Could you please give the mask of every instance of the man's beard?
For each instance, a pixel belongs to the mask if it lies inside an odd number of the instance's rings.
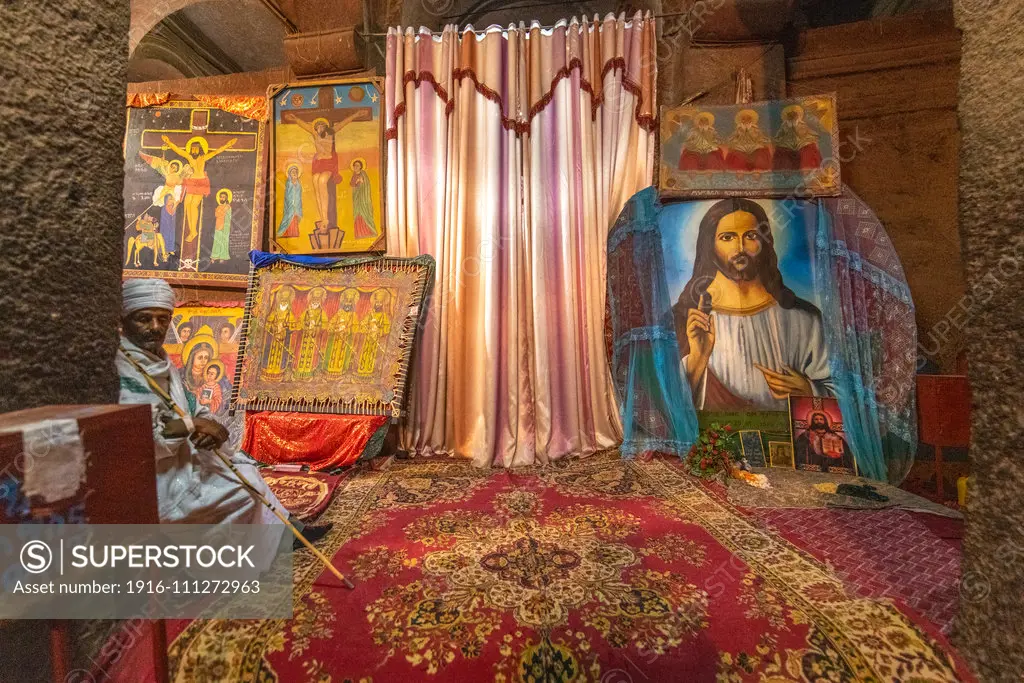
[[[730,279],[734,281],[751,281],[757,279],[759,272],[759,260],[744,253],[733,256],[725,263],[716,258],[718,269]]]

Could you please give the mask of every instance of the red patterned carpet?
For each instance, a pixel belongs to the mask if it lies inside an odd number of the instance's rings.
[[[385,471],[360,473],[346,480],[323,516],[336,524],[323,545],[357,585],[353,592],[340,587],[303,553],[296,557],[296,614],[292,620],[191,622],[174,628],[171,655],[175,681],[284,681],[326,683],[349,681],[636,681],[939,681],[972,680],[935,628],[915,622],[889,601],[855,595],[821,562],[709,494],[672,462],[628,463],[613,457],[597,457],[508,474],[441,460],[397,465]],[[123,662],[138,677],[138,657]]]

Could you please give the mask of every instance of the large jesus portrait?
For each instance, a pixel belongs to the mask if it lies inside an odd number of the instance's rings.
[[[786,411],[789,396],[830,396],[834,394],[821,312],[811,301],[796,294],[783,274],[775,246],[780,224],[793,234],[785,234],[787,270],[806,292],[811,291],[813,233],[802,216],[794,217],[780,210],[783,203],[736,198],[696,204],[703,212],[689,211],[690,223],[696,222],[696,239],[679,247],[681,259],[691,269],[672,310],[681,355],[680,368],[691,389],[696,409],[716,411],[755,410]],[[671,271],[672,257],[670,249],[666,259]]]

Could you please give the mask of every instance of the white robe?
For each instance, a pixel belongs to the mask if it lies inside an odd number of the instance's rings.
[[[116,365],[121,381],[120,404],[148,404],[152,406],[152,419],[157,475],[157,494],[161,521],[171,523],[204,524],[234,523],[239,524],[276,524],[283,532],[284,526],[276,516],[253,496],[218,457],[210,451],[196,449],[189,438],[168,438],[163,436],[165,424],[181,418],[148,386],[143,375],[118,351]],[[189,403],[184,385],[177,370],[166,357],[158,357],[138,347],[122,337],[121,345],[171,397],[190,418],[213,418],[207,406]],[[243,454],[231,454],[231,461],[252,485],[283,514],[287,512],[262,478],[253,460]]]
[[[784,364],[808,378],[814,396],[833,396],[834,392],[829,363],[828,351],[820,318],[811,312],[795,308],[785,309],[776,303],[766,309],[747,315],[714,311],[716,339],[706,370],[698,381],[693,395],[696,409],[705,409],[707,369],[735,396],[751,403],[761,410],[788,411],[788,400],[773,397],[762,372],[753,365],[757,363],[771,370],[784,373]],[[685,356],[680,366],[685,376],[686,362]]]

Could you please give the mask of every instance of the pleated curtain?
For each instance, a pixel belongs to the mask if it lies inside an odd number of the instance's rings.
[[[437,281],[414,356],[403,445],[415,454],[448,454],[470,459],[480,466],[518,466],[617,447],[622,435],[604,345],[606,246],[609,229],[626,200],[652,182],[655,159],[655,30],[653,18],[639,15],[564,22],[546,30],[536,25],[461,31],[451,26],[438,33],[392,28],[387,37],[386,111],[388,252],[393,255],[431,254],[438,260]]]

